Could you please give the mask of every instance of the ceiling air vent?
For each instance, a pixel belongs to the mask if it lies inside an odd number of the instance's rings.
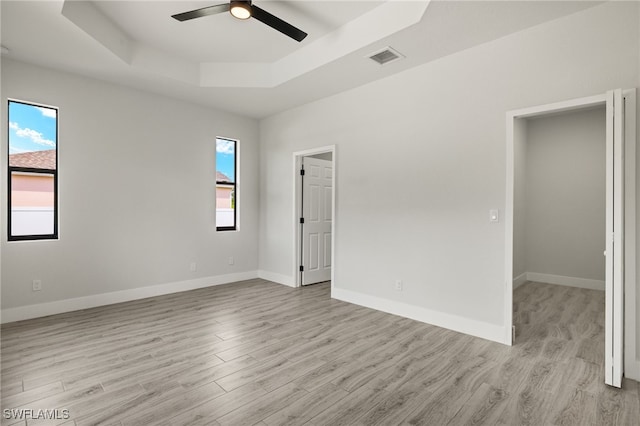
[[[385,47],[385,48],[376,52],[372,54],[368,55],[368,57],[377,63],[381,65],[385,65],[387,64],[404,58],[404,56],[394,49],[390,47]]]

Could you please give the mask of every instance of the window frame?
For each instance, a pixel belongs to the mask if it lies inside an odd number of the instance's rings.
[[[238,208],[239,204],[238,199],[238,154],[239,140],[226,137],[216,136],[216,159],[215,163],[216,181],[216,186],[215,197],[216,201],[215,205],[216,215],[216,231],[236,231],[239,229],[238,224]],[[217,181],[218,166],[217,161],[217,145],[219,140],[231,142],[234,144],[234,176],[229,178],[233,179],[233,183]],[[233,187],[232,188],[231,193],[231,198],[230,202],[233,201],[233,226],[218,226],[217,221],[217,185],[219,184]]]
[[[58,193],[59,143],[59,108],[54,106],[39,103],[8,98],[7,101],[7,158],[6,162],[7,166],[7,183],[8,187],[7,200],[7,238],[9,242],[21,241],[59,240],[59,233],[58,220],[59,216]],[[10,107],[11,103],[14,103],[37,107],[52,109],[56,111],[55,123],[56,127],[55,139],[55,169],[46,169],[10,166]],[[49,175],[53,175],[53,234],[14,235],[12,233],[12,177],[14,173],[38,174]]]

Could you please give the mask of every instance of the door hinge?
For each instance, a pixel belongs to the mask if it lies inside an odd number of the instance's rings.
[[[299,224],[300,222],[300,224],[304,224],[305,222],[303,217],[301,217],[300,220]]]
[[[302,265],[299,266],[299,271],[302,272],[304,271],[304,266]]]
[[[305,171],[303,167],[300,171],[300,175],[303,176],[305,175]]]

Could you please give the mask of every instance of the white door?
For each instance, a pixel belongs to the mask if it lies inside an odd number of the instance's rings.
[[[302,163],[304,171],[303,178],[301,234],[302,238],[302,263],[301,268],[302,278],[301,283],[304,285],[331,280],[331,257],[332,187],[332,179],[333,173],[331,161],[308,157],[303,157]]]
[[[605,348],[605,383],[612,386],[621,387],[623,371],[623,334],[624,242],[624,103],[622,90],[618,89],[607,92],[606,112],[607,116],[606,123],[606,228],[607,232],[606,245],[606,265]]]

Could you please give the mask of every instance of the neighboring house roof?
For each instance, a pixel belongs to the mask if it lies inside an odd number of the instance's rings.
[[[52,148],[52,150],[36,151],[9,155],[9,167],[15,167],[33,168],[44,169],[56,169],[56,150]]]
[[[220,172],[216,171],[216,182],[221,183],[233,183],[233,182],[229,177],[224,174]]]

